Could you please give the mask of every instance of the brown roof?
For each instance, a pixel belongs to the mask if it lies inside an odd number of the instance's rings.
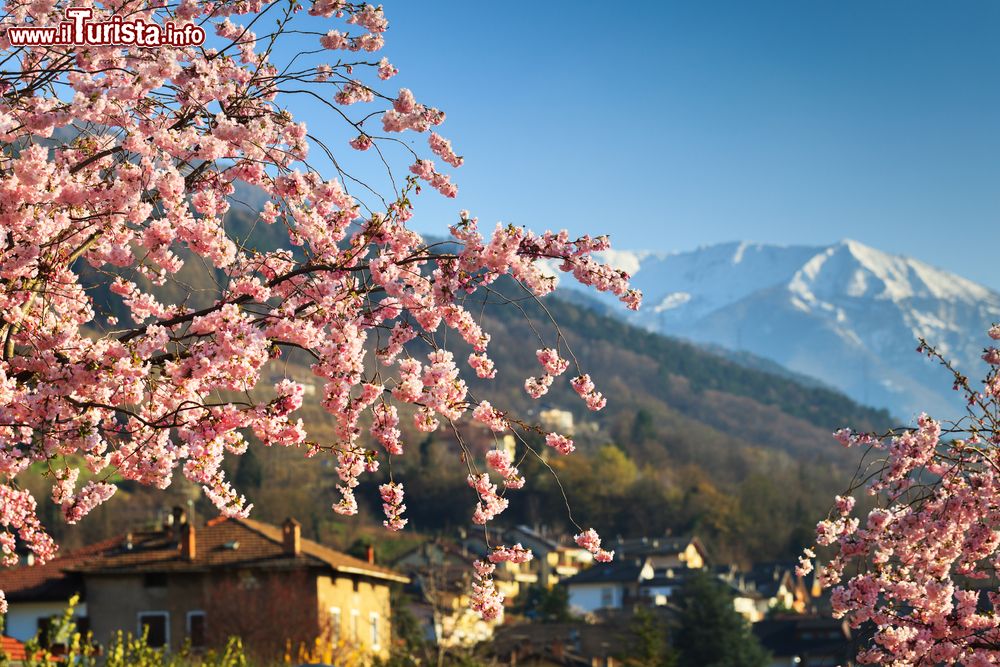
[[[637,638],[625,619],[612,619],[601,623],[591,624],[580,621],[553,623],[530,623],[508,624],[495,628],[492,641],[483,647],[485,653],[506,663],[513,657],[514,661],[526,663],[532,658],[541,658],[547,661],[562,664],[582,663],[589,665],[592,658],[627,654],[635,644]]]
[[[30,600],[59,600],[64,601],[82,589],[78,578],[67,576],[64,571],[100,554],[117,549],[122,539],[118,537],[100,542],[65,553],[43,565],[24,566],[13,568],[0,568],[0,587],[9,601]]]
[[[406,583],[406,577],[387,568],[357,559],[307,539],[301,539],[301,552],[297,555],[285,554],[281,528],[253,520],[219,518],[210,521],[203,527],[195,529],[195,558],[189,560],[182,557],[177,539],[165,531],[133,534],[131,548],[125,548],[124,540],[118,539],[118,548],[101,553],[77,563],[67,570],[86,573],[98,573],[193,572],[238,565],[258,567],[290,568],[299,567],[328,567],[341,574],[351,574]]]

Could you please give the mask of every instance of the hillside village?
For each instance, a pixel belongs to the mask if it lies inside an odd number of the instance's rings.
[[[615,560],[603,565],[564,535],[545,533],[523,526],[512,526],[492,538],[529,547],[536,557],[526,563],[503,562],[494,577],[505,598],[503,616],[489,623],[469,608],[474,560],[491,552],[481,534],[472,530],[429,538],[385,564],[372,546],[359,559],[302,537],[300,523],[291,517],[279,526],[253,520],[216,518],[197,526],[180,507],[166,513],[156,530],[127,533],[74,550],[38,567],[27,556],[20,567],[0,572],[0,584],[7,593],[10,608],[4,620],[3,650],[14,665],[34,639],[57,655],[68,639],[58,623],[71,597],[77,600],[73,615],[74,627],[99,647],[118,631],[144,636],[150,647],[168,652],[205,652],[236,636],[254,655],[291,660],[304,648],[324,642],[335,648],[331,655],[353,655],[365,663],[388,660],[414,637],[438,656],[439,665],[461,658],[493,664],[576,665],[606,667],[634,661],[636,621],[650,615],[667,636],[679,619],[678,599],[692,577],[707,576],[716,584],[771,657],[771,665],[848,665],[853,636],[845,624],[829,617],[827,604],[812,579],[795,575],[793,563],[758,563],[747,569],[715,561],[697,536],[642,536],[614,540]]]

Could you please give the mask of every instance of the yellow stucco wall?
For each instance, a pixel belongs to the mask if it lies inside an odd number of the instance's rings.
[[[369,652],[384,656],[388,655],[391,639],[391,607],[389,586],[384,583],[360,578],[334,577],[323,575],[317,578],[317,594],[321,624],[332,631],[335,638],[340,638]]]

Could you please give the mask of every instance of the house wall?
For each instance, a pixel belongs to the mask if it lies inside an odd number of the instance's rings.
[[[166,577],[166,586],[147,586],[143,575],[118,575],[112,576],[86,575],[87,604],[90,620],[90,627],[96,641],[103,643],[108,642],[118,630],[138,634],[141,630],[139,626],[139,614],[149,612],[166,612],[169,616],[167,625],[171,650],[182,646],[187,635],[187,614],[191,611],[201,611],[205,609],[204,583],[201,576],[180,574]]]
[[[688,545],[682,557],[688,568],[700,569],[706,565],[700,553],[693,543]]]
[[[569,587],[569,605],[571,609],[586,613],[605,608],[621,608],[623,604],[623,589],[620,585],[608,584],[574,584]],[[605,593],[609,589],[611,605],[605,604]]]
[[[734,596],[734,610],[745,618],[751,623],[755,623],[763,618],[763,614],[758,607],[758,602],[752,598],[740,596]]]
[[[296,643],[311,641],[319,631],[316,601],[316,576],[305,570],[265,571],[243,569],[229,572],[175,573],[165,576],[166,586],[147,587],[143,575],[87,575],[86,586],[92,631],[96,642],[107,643],[118,630],[135,634],[140,632],[139,613],[165,611],[168,615],[168,640],[171,651],[181,649],[188,638],[188,621],[190,612],[203,612],[207,639],[210,645],[223,643],[229,635],[239,635],[247,646],[271,653],[283,648],[287,639]],[[252,613],[265,609],[269,614]]]
[[[86,575],[85,582],[90,623],[95,640],[101,643],[107,643],[118,630],[135,634],[139,632],[139,614],[146,612],[165,612],[169,614],[168,622],[169,646],[176,650],[182,646],[187,635],[187,614],[191,611],[205,610],[204,582],[202,576],[181,574],[166,577],[166,586],[146,586],[143,575]]]
[[[320,617],[324,619],[323,625],[331,628],[335,635],[383,657],[387,656],[391,643],[391,615],[390,590],[387,584],[361,577],[350,577],[322,575],[317,578],[317,598]],[[373,638],[372,623],[373,614],[377,619],[377,630]],[[357,621],[357,631],[355,635],[355,617]],[[339,611],[339,625],[336,619]]]
[[[8,612],[4,620],[4,634],[23,642],[34,638],[38,630],[38,619],[50,618],[54,616],[61,617],[67,608],[67,601],[61,602],[10,602],[8,608]],[[87,606],[84,602],[76,606],[74,617],[87,617]]]

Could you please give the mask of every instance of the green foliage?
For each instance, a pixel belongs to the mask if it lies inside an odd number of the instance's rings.
[[[568,589],[564,586],[556,586],[549,588],[536,584],[526,590],[522,607],[520,611],[534,622],[551,623],[560,623],[572,620],[569,605]]]
[[[638,667],[677,667],[677,654],[668,642],[669,631],[666,623],[647,608],[641,607],[636,610],[630,625],[630,629],[635,638],[635,642],[630,651],[625,656],[625,661],[629,664]]]
[[[766,667],[769,663],[769,656],[761,647],[751,632],[749,623],[734,610],[732,597],[722,583],[705,573],[700,573],[687,580],[681,591],[679,625],[675,632],[673,644],[679,655],[677,667]]]
[[[549,455],[546,464],[518,447],[518,467],[530,482],[514,495],[502,519],[509,524],[545,525],[565,532],[576,529],[564,510],[567,498],[577,524],[593,526],[605,535],[655,535],[697,532],[716,560],[739,562],[793,558],[811,538],[816,518],[828,511],[828,499],[842,490],[856,467],[855,453],[832,445],[831,431],[847,424],[866,430],[890,427],[888,414],[858,406],[836,391],[804,386],[777,374],[749,369],[690,344],[642,331],[563,299],[546,297],[544,305],[562,327],[557,332],[540,306],[524,299],[518,303],[533,325],[501,300],[524,296],[508,279],[496,282],[488,304],[467,303],[493,337],[490,353],[500,371],[495,381],[466,377],[474,394],[531,421],[539,409],[556,406],[574,413],[578,451],[570,458],[552,454],[534,434],[521,433],[535,450]],[[360,516],[348,520],[325,511],[338,497],[325,468],[295,451],[251,446],[241,460],[227,461],[238,488],[256,502],[255,518],[276,523],[291,515],[303,522],[304,535],[344,550],[383,520],[376,477],[358,489]],[[447,430],[425,435],[409,427],[411,420],[403,413],[401,421],[408,454],[393,460],[393,476],[405,485],[409,497],[407,533],[449,533],[467,524],[476,495],[466,482],[467,464],[458,454],[463,448]],[[124,522],[134,525],[160,507],[187,502],[164,497],[162,492],[123,483],[117,496],[69,532],[40,475],[26,479],[54,536],[69,547],[103,538]],[[606,410],[590,414],[562,376],[542,403],[530,400],[523,390],[523,378],[538,374],[536,329],[550,345],[561,336],[610,400]],[[226,225],[233,235],[266,250],[272,230],[237,206]],[[194,287],[188,306],[196,307],[216,297],[212,273],[196,262],[188,262],[178,280]],[[307,397],[301,414],[314,441],[333,441],[332,423],[320,405],[319,392]],[[318,386],[304,355],[288,352],[285,370],[290,377]],[[494,445],[491,437],[463,431],[471,457]],[[378,542],[378,558],[386,562],[406,544]],[[416,340],[409,350],[419,357],[428,351]],[[215,512],[201,499],[195,509],[209,516]],[[464,356],[460,340],[453,345],[458,358]],[[548,466],[561,476],[561,488]],[[108,296],[94,290],[99,303]],[[244,197],[253,208],[252,192]],[[163,295],[170,302],[181,295]]]
[[[79,632],[74,620],[74,613],[80,597],[75,595],[69,602],[62,616],[49,625],[47,636],[43,637],[39,634],[25,643],[26,658],[22,667],[63,667],[67,665],[84,667],[251,667],[239,637],[230,637],[222,651],[211,650],[200,654],[195,654],[187,644],[179,652],[173,653],[149,645],[146,631],[140,636],[117,631],[102,653],[97,646],[91,633],[83,635]],[[9,663],[9,658],[0,651],[0,667],[6,667]]]
[[[249,490],[255,490],[260,488],[264,479],[264,475],[262,466],[253,446],[249,446],[247,450],[240,458],[236,469],[236,473],[233,480],[237,487],[244,491]]]

